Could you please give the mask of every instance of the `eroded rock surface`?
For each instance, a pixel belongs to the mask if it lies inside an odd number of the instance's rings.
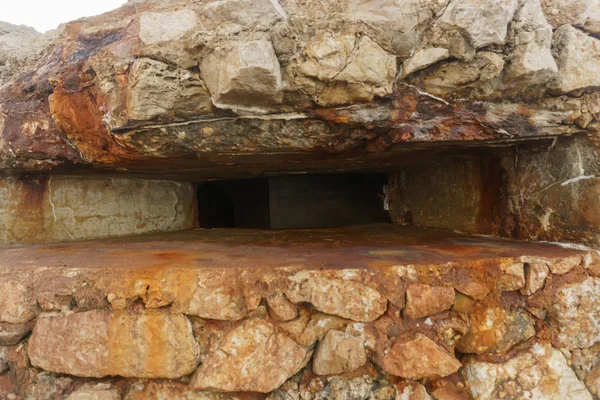
[[[583,383],[578,380],[575,374],[569,367],[563,355],[549,344],[545,343],[536,343],[530,349],[503,363],[472,362],[466,365],[463,374],[467,388],[474,399],[481,400],[485,399],[520,398],[545,399],[573,399],[593,399]]]
[[[455,372],[461,367],[461,363],[451,354],[445,349],[423,334],[417,334],[413,337],[401,338],[394,343],[384,356],[382,361],[383,367],[386,371],[393,375],[416,380],[426,378],[445,377]]]
[[[207,358],[196,372],[190,385],[195,389],[233,392],[238,391],[247,391],[267,393],[272,391],[279,387],[290,377],[299,371],[308,362],[311,352],[307,348],[300,345],[283,333],[277,331],[276,327],[266,321],[258,319],[251,319],[229,333],[224,339],[218,349]]]
[[[69,315],[49,315],[39,317],[28,345],[29,355],[34,366],[50,371],[85,377],[103,377],[109,375],[118,375],[126,377],[175,378],[187,375],[194,371],[198,364],[199,348],[193,337],[190,322],[182,315],[172,315],[167,312],[158,311],[133,315],[126,311],[93,310]]]

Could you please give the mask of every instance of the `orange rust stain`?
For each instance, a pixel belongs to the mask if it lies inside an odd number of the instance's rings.
[[[167,252],[163,252],[155,253],[155,257],[159,258],[160,260],[169,261],[178,261],[187,258],[183,253],[176,251],[165,251]]]
[[[68,91],[59,84],[50,98],[50,108],[54,119],[59,129],[70,139],[89,162],[95,162],[103,164],[112,163],[132,158],[111,136],[109,129],[104,123],[101,108],[97,101],[91,86],[74,91]]]
[[[349,118],[343,115],[339,115],[336,108],[322,108],[315,110],[315,114],[320,117],[327,121],[337,123],[346,124],[350,122]]]
[[[517,114],[526,118],[529,118],[533,116],[533,110],[525,104],[521,103],[517,108],[516,111]]]

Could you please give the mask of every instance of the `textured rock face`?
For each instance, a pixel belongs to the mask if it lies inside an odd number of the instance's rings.
[[[438,313],[450,309],[454,302],[455,298],[455,293],[453,288],[449,287],[437,287],[420,284],[409,284],[406,293],[407,298],[406,302],[406,306],[404,310],[404,316],[408,318],[419,318]]]
[[[591,37],[569,25],[563,25],[554,32],[554,50],[559,70],[559,73],[552,85],[553,89],[560,93],[565,93],[577,90],[582,90],[600,85],[598,74],[600,67],[600,63],[598,60],[600,56],[600,40]]]
[[[174,68],[165,63],[146,58],[139,58],[132,66],[130,72],[128,113],[130,118],[134,120],[150,120],[157,117],[164,117],[170,115],[190,115],[208,113],[211,109],[210,96],[203,82],[199,79],[198,75],[179,68]]]
[[[348,333],[335,330],[330,330],[320,343],[314,355],[313,370],[317,375],[326,375],[341,374],[347,372],[351,372],[365,365],[367,361],[367,354],[361,338]]]
[[[598,293],[600,290],[600,281],[596,278],[587,278],[584,282],[569,284],[559,290],[556,297],[555,303],[550,312],[549,316],[552,320],[558,331],[558,340],[561,346],[571,349],[590,347],[600,340],[598,333],[600,303]]]
[[[47,45],[51,38],[52,34],[42,35],[31,28],[23,26],[17,26],[0,21],[0,87],[7,83],[12,79],[14,75],[31,67],[40,56],[45,46]]]
[[[94,386],[85,386],[77,390],[68,396],[66,400],[120,400],[121,396],[116,389],[111,389],[109,385],[105,385],[99,384]]]
[[[186,229],[194,227],[194,192],[191,184],[173,182],[116,178],[80,178],[59,176],[50,178],[41,177],[37,179],[0,178],[0,242],[42,242],[128,235],[159,231]]]
[[[288,293],[288,298],[294,302],[306,301],[311,303],[319,310],[323,312],[336,315],[356,321],[372,321],[385,312],[387,301],[380,293],[367,286],[355,281],[320,275],[307,270],[289,278],[293,286]]]
[[[507,35],[507,29],[508,23],[512,20],[518,4],[517,0],[495,0],[484,2],[473,0],[469,0],[459,2],[451,1],[438,21],[443,28],[450,29],[464,30],[470,45],[477,49],[495,44],[503,44]]]
[[[506,72],[511,85],[526,84],[544,84],[557,73],[557,66],[551,52],[552,38],[552,28],[543,16],[539,0],[528,0],[523,3],[515,16],[515,21],[513,25],[515,46],[513,56]]]
[[[208,85],[214,101],[219,107],[227,108],[226,104],[244,106],[276,104],[282,102],[282,84],[281,69],[272,45],[269,41],[263,39],[246,42],[233,42],[225,44],[223,49],[208,56],[201,64],[201,72]]]
[[[29,287],[18,279],[12,279],[8,278],[0,281],[0,289],[4,294],[0,300],[0,321],[11,324],[23,324],[33,319],[36,314],[36,308],[35,299],[31,296]]]
[[[463,372],[467,386],[471,395],[475,399],[481,400],[486,399],[519,398],[546,399],[592,399],[591,395],[584,385],[577,378],[575,374],[569,367],[563,355],[548,344],[535,343],[532,348],[505,362],[497,364],[482,362],[474,362],[467,365]]]
[[[91,310],[91,311],[67,315],[39,317],[28,345],[29,355],[34,366],[50,371],[85,377],[103,377],[109,375],[118,375],[126,377],[177,378],[192,373],[198,364],[199,348],[193,337],[190,322],[182,315],[173,315],[163,312],[151,312],[133,316],[127,312]]]
[[[457,342],[457,349],[464,353],[473,353],[477,354],[490,353],[504,353],[509,350],[512,346],[523,342],[532,337],[535,333],[533,318],[524,312],[509,312],[502,308],[489,308],[472,311],[469,315],[470,319],[470,330]]]
[[[299,371],[308,362],[311,352],[282,333],[278,333],[273,325],[265,321],[257,319],[252,319],[229,333],[218,348],[208,357],[196,372],[190,385],[195,389],[233,392],[238,391],[247,391],[267,393],[272,391],[279,387],[290,377]]]
[[[461,367],[461,363],[444,349],[426,336],[422,334],[418,334],[414,337],[402,338],[395,342],[384,357],[382,363],[385,370],[393,375],[416,380],[426,378],[445,377],[455,372]]]

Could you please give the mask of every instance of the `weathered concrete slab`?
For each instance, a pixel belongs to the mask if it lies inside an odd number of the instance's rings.
[[[40,176],[42,177],[0,178],[0,243],[34,243],[129,235],[161,231],[169,231],[193,228],[196,224],[195,217],[196,204],[193,184],[154,180],[101,177]]]

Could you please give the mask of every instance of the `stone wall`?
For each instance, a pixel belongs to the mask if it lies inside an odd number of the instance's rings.
[[[194,188],[193,184],[153,180],[99,177],[37,176],[39,177],[0,178],[0,243],[33,243],[71,240],[139,234],[151,232],[189,229],[196,226],[196,209]]]
[[[533,245],[457,235],[432,235],[426,231],[393,227],[383,230],[367,228],[333,232],[312,231],[309,238],[298,232],[217,231],[133,240],[44,245],[3,250],[0,278],[0,397],[11,399],[151,399],[391,399],[493,399],[516,398],[585,400],[598,395],[600,363],[596,349],[600,340],[600,265],[597,253],[546,245]],[[344,240],[344,245],[323,245],[330,239]]]

